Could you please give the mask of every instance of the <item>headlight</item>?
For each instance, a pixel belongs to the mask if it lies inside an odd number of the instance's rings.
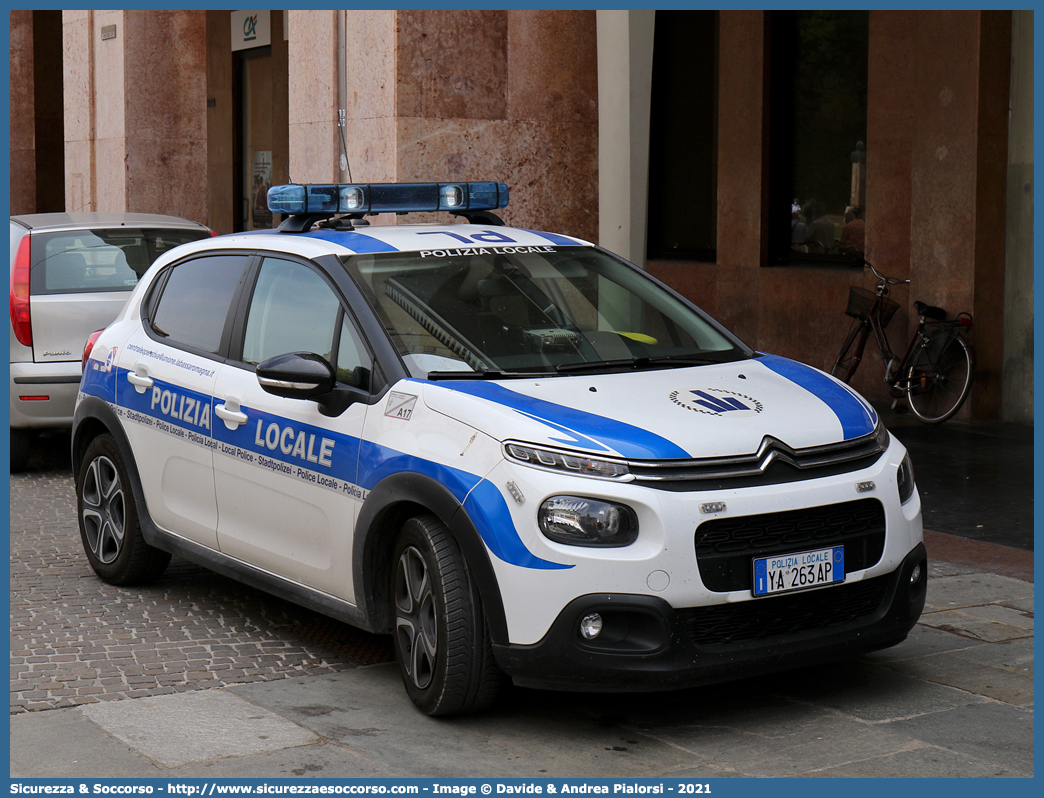
[[[629,469],[624,462],[598,459],[583,455],[538,448],[514,443],[507,443],[504,447],[504,452],[509,459],[530,466],[580,475],[620,480],[630,479]]]
[[[881,451],[884,452],[888,448],[890,441],[890,435],[883,422],[879,420],[877,427],[874,432],[875,437]]]
[[[543,534],[553,541],[569,545],[596,547],[619,547],[629,545],[637,538],[638,530],[637,516],[631,508],[624,505],[592,499],[573,496],[556,496],[543,501],[538,512],[538,523]]]
[[[897,477],[897,481],[899,496],[901,504],[905,504],[912,496],[915,488],[915,481],[912,463],[909,453],[907,453],[899,467]]]

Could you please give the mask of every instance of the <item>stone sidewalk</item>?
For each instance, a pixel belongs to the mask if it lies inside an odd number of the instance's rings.
[[[460,719],[434,720],[417,713],[405,697],[395,664],[379,664],[171,694],[100,702],[11,716],[11,777],[275,778],[286,777],[577,777],[602,778],[853,777],[1025,777],[1033,776],[1033,582],[1003,573],[1027,569],[1032,553],[994,550],[993,560],[1017,563],[986,568],[942,560],[951,537],[928,534],[930,577],[926,611],[906,643],[856,660],[706,688],[664,694],[604,695],[513,690],[489,713]]]

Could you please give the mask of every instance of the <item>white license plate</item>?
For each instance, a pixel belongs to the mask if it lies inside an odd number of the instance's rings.
[[[845,578],[844,557],[844,546],[837,546],[824,549],[759,558],[753,561],[754,575],[753,595],[762,596],[843,582]]]

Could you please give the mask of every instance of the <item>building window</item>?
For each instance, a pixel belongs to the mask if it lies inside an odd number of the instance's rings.
[[[681,259],[714,262],[716,254],[717,181],[718,49],[718,11],[656,11],[651,102],[647,257],[651,259]]]
[[[860,265],[864,247],[865,225],[873,223],[872,210],[865,207],[868,46],[868,11],[770,11],[770,80],[769,229],[770,264]]]

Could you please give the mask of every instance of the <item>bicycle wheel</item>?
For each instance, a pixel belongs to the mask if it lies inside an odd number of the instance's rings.
[[[848,384],[855,373],[861,360],[870,328],[868,322],[856,320],[852,326],[831,370],[831,375]]]
[[[920,348],[908,373],[907,393],[909,406],[916,416],[925,423],[941,423],[953,416],[961,407],[969,395],[974,376],[974,353],[972,347],[954,329],[940,329],[931,334],[926,344]]]

